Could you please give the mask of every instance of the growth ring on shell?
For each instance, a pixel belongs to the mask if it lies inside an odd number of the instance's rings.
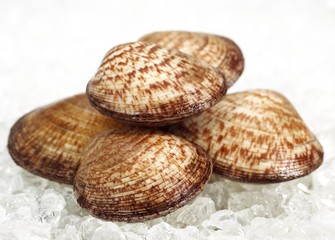
[[[90,139],[99,133],[108,129],[121,128],[122,124],[102,115],[92,107],[90,105],[85,94],[79,94],[35,110],[23,116],[15,123],[11,129],[8,141],[8,148],[11,156],[18,165],[32,173],[43,177],[52,180],[62,183],[72,184],[76,172],[82,158],[82,153]]]
[[[225,77],[228,87],[230,87],[235,83],[242,73],[244,68],[244,58],[240,49],[232,40],[225,37],[212,34],[201,33],[180,31],[167,31],[163,32],[154,32],[144,36],[139,39],[141,41],[154,43],[167,48],[171,48],[186,53],[207,63],[218,69]]]
[[[162,126],[178,122],[188,117],[204,111],[214,105],[221,100],[227,90],[226,81],[220,72],[211,66],[193,57],[173,49],[164,48],[152,43],[136,42],[119,45],[113,48],[106,54],[97,73],[87,85],[87,95],[92,105],[101,112],[118,120],[148,126]]]
[[[255,90],[226,95],[220,103],[207,111],[195,117],[186,120],[171,129],[172,132],[185,138],[205,149],[213,160],[214,170],[233,180],[264,183],[279,182],[289,180],[307,175],[320,166],[323,159],[323,149],[317,139],[305,124],[290,102],[282,95],[275,91],[263,90]]]
[[[184,205],[202,191],[212,171],[212,165],[211,161],[203,150],[183,139],[171,134],[153,130],[136,128],[131,130],[115,130],[104,132],[92,140],[85,153],[74,182],[75,195],[80,206],[86,209],[93,215],[101,219],[132,222],[144,221],[165,215]]]

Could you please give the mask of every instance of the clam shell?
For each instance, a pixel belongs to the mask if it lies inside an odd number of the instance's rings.
[[[8,141],[8,146],[9,152],[16,163],[20,166],[34,174],[62,183],[72,184],[77,169],[82,158],[81,154],[89,140],[98,133],[113,128],[120,128],[122,124],[102,115],[92,107],[90,105],[85,94],[80,94],[41,108],[39,108],[25,115],[17,121],[11,129]]]
[[[221,102],[212,108],[196,117],[186,120],[181,124],[171,129],[172,132],[183,137],[205,149],[213,160],[214,170],[233,180],[253,182],[280,182],[300,177],[309,174],[321,165],[323,158],[323,149],[317,139],[307,127],[290,102],[282,95],[277,92],[266,90],[254,90],[227,95]]]
[[[176,31],[169,31],[165,32],[157,32],[151,33],[140,38],[139,41],[151,42],[164,47],[176,49],[179,51],[186,53],[200,59],[217,68],[226,78],[228,87],[232,86],[243,72],[244,66],[244,60],[242,52],[236,44],[231,40],[225,37],[211,34]]]
[[[97,73],[87,85],[87,94],[92,105],[101,112],[110,116],[118,120],[149,126],[161,126],[177,122],[183,119],[203,111],[207,109],[221,100],[226,91],[226,82],[222,75],[215,69],[209,65],[195,58],[172,49],[163,48],[151,43],[135,42],[120,45],[113,48],[106,55]]]
[[[74,183],[75,195],[80,206],[86,209],[93,215],[101,219],[132,222],[144,221],[168,214],[186,203],[202,191],[212,171],[212,162],[203,150],[183,139],[168,133],[147,129],[134,129],[130,131],[115,130],[105,132],[93,139],[85,152],[83,161],[78,170]]]

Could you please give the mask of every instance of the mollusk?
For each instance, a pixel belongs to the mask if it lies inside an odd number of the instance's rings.
[[[317,139],[307,127],[290,102],[282,95],[275,91],[263,90],[253,90],[227,95],[220,103],[202,114],[184,121],[180,124],[171,128],[172,132],[183,137],[205,149],[213,160],[214,170],[229,178],[240,181],[257,182],[280,182],[300,177],[309,174],[321,165],[323,158],[323,149]]]
[[[118,120],[148,126],[162,126],[178,122],[188,117],[204,111],[214,105],[221,100],[227,90],[226,81],[220,72],[211,66],[189,55],[185,54],[173,49],[164,48],[152,43],[135,42],[120,45],[113,48],[106,54],[97,73],[87,85],[87,94],[91,103],[97,110]]]
[[[211,34],[177,31],[168,31],[164,32],[156,32],[145,35],[139,39],[141,41],[154,43],[167,48],[172,48],[195,57],[211,65],[219,70],[225,77],[227,81],[227,86],[229,87],[233,85],[242,73],[244,68],[244,59],[240,48],[231,40],[225,37]]]
[[[102,115],[92,107],[90,105],[85,94],[80,94],[65,99],[47,106],[37,109],[21,117],[13,126],[10,132],[8,143],[9,152],[16,163],[20,166],[34,174],[62,183],[72,184],[76,172],[82,158],[82,153],[90,139],[102,131],[113,128],[122,128],[122,124]]]
[[[74,183],[75,195],[80,206],[86,209],[93,215],[101,219],[132,222],[144,221],[165,215],[184,205],[202,191],[212,171],[212,162],[203,150],[183,139],[174,135],[150,129],[139,129],[135,128],[131,130],[115,130],[107,131],[94,138],[88,146],[84,154],[83,160],[78,170]]]

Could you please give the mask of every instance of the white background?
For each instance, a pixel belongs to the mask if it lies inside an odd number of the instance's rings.
[[[87,82],[95,72],[104,54],[112,47],[118,44],[137,40],[140,36],[152,31],[167,30],[177,30],[200,31],[224,35],[230,37],[241,47],[246,59],[246,65],[244,74],[231,91],[253,88],[271,88],[281,91],[294,102],[307,118],[314,118],[304,109],[305,101],[313,96],[315,102],[310,105],[310,112],[318,112],[321,105],[331,99],[334,88],[333,84],[335,57],[335,0],[272,1],[258,0],[244,1],[240,0],[204,1],[156,0],[80,1],[55,0],[51,1],[39,0],[0,0],[0,75],[1,119],[6,118],[9,112],[24,111],[71,94],[84,91]]]

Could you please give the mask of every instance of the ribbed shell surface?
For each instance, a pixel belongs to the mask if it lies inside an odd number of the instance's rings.
[[[181,206],[201,192],[211,173],[212,169],[211,161],[204,151],[187,141],[171,134],[152,130],[141,129],[135,129],[128,131],[108,131],[97,136],[89,145],[85,153],[83,161],[77,173],[74,184],[75,193],[80,206],[86,209],[93,215],[101,219],[132,222],[148,220],[165,215]]]
[[[323,158],[323,149],[319,142],[305,124],[290,102],[282,95],[276,92],[267,90],[254,90],[227,95],[221,102],[212,108],[196,117],[188,119],[172,129],[173,133],[182,136],[206,150],[213,159],[214,170],[234,180],[253,182],[280,182],[300,177],[308,174],[321,165]]]
[[[142,41],[155,43],[161,46],[175,49],[193,56],[203,61],[204,61],[218,69],[226,78],[228,87],[232,86],[243,72],[244,66],[244,60],[243,55],[239,47],[231,40],[225,37],[211,34],[176,31],[169,31],[165,32],[156,32],[143,36],[138,40]]]
[[[97,73],[87,85],[87,94],[92,105],[100,111],[116,119],[148,126],[161,126],[174,123],[200,112],[204,111],[221,100],[226,91],[226,82],[222,75],[215,69],[211,66],[193,57],[172,49],[163,48],[151,43],[135,42],[117,46],[111,49],[105,56]]]
[[[62,183],[72,184],[77,169],[82,158],[81,154],[89,140],[98,133],[111,128],[120,128],[122,124],[102,115],[92,107],[90,105],[85,94],[80,94],[41,108],[39,108],[25,115],[16,122],[11,130],[8,141],[8,148],[11,155],[15,162],[20,166],[34,174]]]

